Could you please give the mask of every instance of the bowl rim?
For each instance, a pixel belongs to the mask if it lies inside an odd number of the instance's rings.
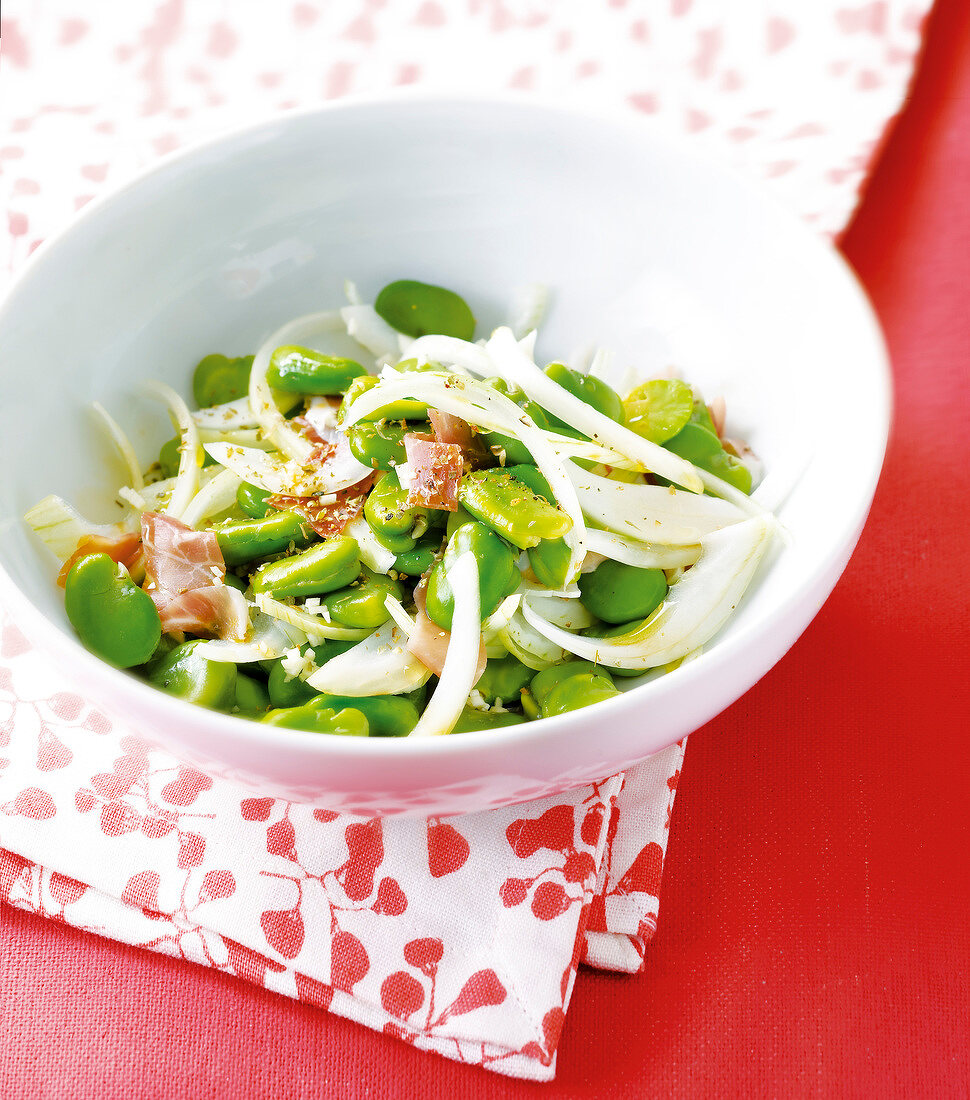
[[[648,690],[654,698],[690,689],[717,671],[754,637],[769,634],[842,558],[848,558],[868,515],[887,447],[892,415],[892,378],[887,347],[875,311],[856,273],[839,251],[757,181],[705,151],[684,134],[670,132],[651,119],[572,102],[555,102],[541,95],[517,93],[443,94],[420,87],[357,95],[272,114],[200,138],[162,156],[87,203],[75,216],[37,248],[7,283],[0,306],[0,328],[15,296],[64,239],[130,192],[196,158],[217,153],[231,156],[234,146],[271,135],[273,130],[305,124],[321,116],[406,107],[458,110],[483,107],[600,123],[639,139],[734,182],[788,228],[843,280],[873,351],[880,387],[871,411],[879,443],[859,467],[856,506],[835,547],[815,562],[815,568],[771,610],[736,633],[727,647],[716,644],[693,661],[596,705],[596,717],[604,723]],[[526,742],[535,748],[589,722],[588,709],[497,729],[463,733],[459,737],[385,738],[323,736],[314,732],[262,726],[259,722],[207,709],[156,690],[138,678],[99,659],[35,605],[0,563],[0,590],[16,624],[52,652],[59,652],[106,685],[103,694],[120,706],[128,693],[156,708],[175,725],[184,717],[204,720],[213,731],[255,747],[285,743],[336,760],[365,762],[368,758],[403,755],[412,761],[474,755],[476,750],[513,751]]]

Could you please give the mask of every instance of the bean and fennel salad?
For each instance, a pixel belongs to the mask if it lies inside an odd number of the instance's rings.
[[[673,667],[697,654],[725,623],[749,584],[776,528],[774,518],[751,499],[753,459],[745,447],[724,437],[723,411],[677,377],[654,378],[618,390],[603,378],[606,355],[597,352],[587,370],[557,362],[537,366],[533,351],[544,294],[535,287],[516,323],[475,341],[475,319],[463,298],[441,287],[403,279],[385,287],[371,306],[347,283],[348,306],[298,318],[279,329],[250,357],[205,356],[194,370],[195,411],[169,386],[153,382],[150,393],[166,406],[177,432],[145,472],[123,430],[101,405],[94,406],[129,471],[116,498],[127,514],[116,524],[91,524],[59,496],[48,496],[26,514],[27,523],[60,559],[67,615],[84,646],[116,667],[133,670],[153,686],[200,705],[278,726],[338,735],[422,737],[496,728],[569,712],[618,695],[615,679]],[[356,359],[333,354],[334,334],[355,340]]]

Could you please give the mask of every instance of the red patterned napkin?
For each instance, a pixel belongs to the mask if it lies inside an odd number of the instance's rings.
[[[186,767],[118,726],[59,681],[48,662],[8,620],[0,638],[0,900],[102,935],[223,970],[354,1019],[426,1049],[523,1077],[549,1077],[578,962],[635,971],[655,927],[661,869],[683,747],[666,749],[624,776],[533,803],[450,819],[357,818],[260,796]]]
[[[358,819],[257,796],[187,768],[90,707],[9,621],[0,616],[0,900],[107,936],[224,970],[452,1057],[518,1076],[548,1080],[578,963],[635,972],[656,926],[659,882],[683,746],[659,753],[623,776],[527,805],[443,820]],[[120,0],[7,0],[4,6],[2,77],[7,136],[0,148],[0,178],[8,224],[0,236],[0,270],[14,270],[39,243],[96,193],[178,145],[268,113],[342,95],[412,84],[448,91],[531,90],[557,99],[649,115],[761,178],[823,233],[845,225],[877,143],[906,94],[928,0],[825,0],[798,6],[779,0],[726,9],[716,0],[672,0],[661,7],[631,0],[581,6],[538,0],[440,3],[436,0],[279,4],[271,20],[256,1],[133,4]]]

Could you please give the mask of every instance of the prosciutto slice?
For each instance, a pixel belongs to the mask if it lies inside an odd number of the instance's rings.
[[[281,495],[274,495],[268,498],[267,503],[274,508],[293,511],[301,515],[322,538],[330,538],[341,534],[346,526],[362,513],[367,494],[373,481],[373,475],[369,475],[355,485],[335,493],[336,500],[330,500],[328,504],[315,497],[300,497]]]
[[[176,596],[159,611],[163,628],[167,633],[184,632],[240,642],[245,641],[249,627],[248,605],[242,593],[235,588],[224,584],[213,584],[212,586],[193,589]]]
[[[461,447],[456,444],[431,441],[419,433],[410,433],[403,438],[411,477],[407,501],[408,505],[419,505],[452,512],[458,510],[458,485],[465,465]]]
[[[163,514],[148,512],[142,515],[142,536],[148,582],[146,589],[158,606],[187,591],[220,583],[225,576],[225,563],[215,533],[210,531],[196,531],[178,520]]]
[[[196,531],[172,517],[156,513],[145,513],[142,517],[142,538],[147,579],[145,589],[158,609],[163,629],[166,633],[188,633],[237,641],[245,640],[249,625],[247,604],[241,593],[224,584],[225,564],[215,533]]]
[[[114,561],[125,566],[130,573],[135,572],[141,564],[141,535],[137,533],[126,533],[115,538],[98,535],[91,535],[83,537],[79,540],[75,551],[65,562],[56,581],[61,587],[65,586],[67,576],[73,566],[80,558],[93,553],[105,553]]]

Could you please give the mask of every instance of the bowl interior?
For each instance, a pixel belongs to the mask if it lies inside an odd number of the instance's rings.
[[[647,129],[523,103],[393,102],[362,104],[281,119],[175,158],[86,213],[61,239],[42,251],[15,286],[0,317],[0,447],[5,475],[0,484],[0,562],[23,594],[50,620],[68,630],[52,561],[19,520],[26,508],[48,493],[58,492],[97,521],[118,517],[110,498],[124,474],[87,410],[92,399],[102,402],[127,429],[146,463],[171,433],[161,408],[139,393],[139,382],[160,377],[187,396],[193,364],[205,353],[249,354],[275,326],[304,312],[343,304],[343,280],[353,278],[367,301],[391,278],[412,277],[456,288],[472,305],[484,334],[507,317],[517,287],[537,280],[552,289],[552,304],[541,330],[539,355],[552,359],[598,344],[613,349],[617,365],[646,376],[674,365],[709,398],[724,394],[732,433],[748,439],[769,470],[768,497],[798,481],[780,509],[791,540],[762,575],[715,647],[756,628],[831,564],[865,516],[884,451],[889,397],[879,333],[851,275],[831,250],[742,181]],[[852,431],[840,431],[851,411]]]

